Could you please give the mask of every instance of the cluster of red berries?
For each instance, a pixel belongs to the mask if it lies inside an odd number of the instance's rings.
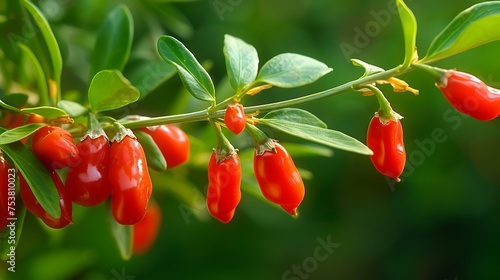
[[[43,164],[50,175],[59,195],[60,217],[52,217],[40,204],[36,198],[26,180],[19,174],[20,195],[26,208],[48,226],[57,229],[65,227],[72,222],[72,203],[84,206],[96,206],[111,197],[111,211],[115,221],[123,225],[134,225],[134,253],[140,253],[146,251],[155,238],[158,232],[161,212],[158,205],[151,199],[152,186],[144,150],[132,131],[119,125],[114,138],[110,141],[101,127],[97,123],[97,127],[91,127],[78,143],[74,143],[73,136],[66,130],[58,126],[46,125],[37,130],[31,137],[31,148],[34,154]],[[190,149],[189,137],[179,128],[171,125],[163,125],[156,127],[139,129],[151,136],[164,156],[170,169],[187,161]],[[56,170],[68,167],[64,183]],[[1,161],[6,163],[2,167],[2,172],[9,167],[2,155]],[[2,223],[4,211],[8,207],[2,207]],[[5,212],[5,221],[7,217]]]

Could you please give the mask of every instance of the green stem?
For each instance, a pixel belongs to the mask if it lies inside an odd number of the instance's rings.
[[[398,67],[371,75],[352,81],[346,83],[342,85],[318,92],[296,98],[273,103],[245,107],[245,113],[250,114],[248,113],[262,112],[285,108],[292,107],[311,102],[335,95],[359,89],[378,80],[385,80],[389,78],[401,75],[416,69],[412,66],[402,70]],[[202,121],[206,121],[210,119],[219,118],[223,117],[225,112],[225,108],[233,99],[229,98],[214,106],[208,109],[189,113],[151,118],[143,120],[126,121],[121,124],[126,127],[132,129],[143,127],[174,123],[180,123]]]
[[[217,125],[213,119],[210,119],[209,122],[214,130],[217,140],[217,146],[215,150],[216,154],[216,162],[219,163],[231,157],[236,151],[230,142],[225,136],[222,132],[220,126]]]
[[[369,89],[373,92],[374,92],[376,97],[377,97],[379,105],[379,110],[378,112],[380,117],[384,119],[393,119],[394,117],[392,108],[389,102],[381,91],[377,87],[369,85],[365,87]]]

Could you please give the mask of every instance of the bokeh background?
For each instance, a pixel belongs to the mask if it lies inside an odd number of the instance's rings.
[[[104,205],[89,209],[75,206],[75,224],[62,230],[47,230],[29,213],[17,252],[16,273],[5,272],[5,263],[1,264],[0,279],[214,279],[436,279],[497,279],[500,274],[500,196],[500,123],[496,120],[482,123],[455,112],[425,73],[413,72],[401,77],[420,92],[419,97],[409,93],[393,93],[389,87],[381,86],[394,109],[403,116],[404,135],[408,159],[401,183],[393,183],[375,171],[368,157],[315,146],[318,153],[329,156],[304,156],[298,147],[311,144],[270,130],[265,131],[288,146],[305,177],[306,193],[297,220],[251,193],[255,188],[251,172],[251,146],[247,133],[230,139],[240,149],[247,173],[242,200],[231,223],[225,225],[208,216],[203,198],[206,186],[206,165],[215,140],[205,123],[181,124],[193,141],[190,163],[162,174],[154,173],[155,184],[154,197],[161,205],[163,216],[160,235],[154,247],[147,254],[122,261],[107,224]],[[292,52],[314,57],[335,70],[312,85],[289,90],[275,88],[244,100],[245,105],[259,104],[323,90],[358,78],[363,70],[351,65],[349,58],[357,58],[384,68],[391,68],[401,63],[403,55],[402,33],[399,18],[393,11],[394,0],[313,1],[309,0],[259,0],[145,1],[44,0],[34,1],[49,20],[61,47],[65,64],[63,79],[64,98],[77,99],[85,96],[89,56],[100,24],[108,12],[119,3],[126,3],[134,17],[135,35],[131,58],[124,75],[131,76],[149,62],[158,59],[154,47],[159,35],[169,34],[179,38],[208,69],[220,95],[229,94],[222,49],[224,33],[236,36],[255,46],[259,53],[261,64],[279,53]],[[369,120],[378,107],[376,99],[352,92],[301,106],[317,115],[331,127],[364,141]],[[423,56],[432,39],[460,12],[479,1],[423,1],[406,1],[415,14],[419,25],[417,40],[419,54]],[[156,116],[199,110],[205,106],[184,91],[178,77],[174,76],[134,107],[130,113]],[[441,68],[455,68],[476,75],[492,86],[500,87],[499,43],[492,43],[434,63]]]

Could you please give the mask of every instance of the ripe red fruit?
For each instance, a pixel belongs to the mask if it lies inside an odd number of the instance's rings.
[[[406,156],[403,139],[403,132],[401,123],[399,120],[400,116],[387,120],[380,119],[378,113],[372,118],[372,119],[369,125],[367,135],[367,146],[373,151],[373,155],[369,157],[376,169],[381,173],[394,179],[399,182],[400,181],[399,177],[403,171],[406,160]]]
[[[246,125],[246,123],[243,106],[239,103],[232,105],[228,105],[226,109],[224,118],[224,122],[228,129],[236,135],[237,135],[243,131]]]
[[[282,145],[274,141],[275,151],[265,151],[262,155],[258,155],[256,150],[254,154],[254,172],[258,183],[265,198],[274,203],[278,204],[285,210],[292,215],[297,216],[297,208],[304,198],[305,190],[302,179],[291,157]]]
[[[37,158],[47,166],[57,169],[66,167],[77,160],[79,155],[76,145],[74,144],[72,135],[67,131],[59,127],[51,126],[44,126],[36,131],[33,135],[32,142],[32,149]]]
[[[488,86],[478,78],[470,74],[453,70],[445,71],[443,75],[436,85],[443,93],[446,98],[455,109],[476,119],[484,121],[492,120],[493,119],[500,115],[500,91],[494,88]]]
[[[57,189],[60,199],[61,217],[55,218],[48,214],[42,207],[34,195],[31,189],[26,181],[22,175],[19,175],[20,193],[22,199],[27,209],[32,213],[43,221],[49,227],[58,229],[64,227],[72,222],[72,204],[67,190],[61,180],[59,176],[54,169],[47,167],[50,175]]]
[[[151,201],[148,206],[146,213],[143,219],[139,222],[133,225],[133,255],[139,255],[143,254],[149,250],[155,242],[157,238],[160,229],[161,223],[161,216],[162,218],[161,210],[157,203],[153,201]]]
[[[142,147],[136,138],[132,138],[129,134],[120,139],[113,139],[111,146],[108,174],[112,190],[111,207],[112,214],[117,222],[124,225],[132,225],[137,223],[143,219],[146,212],[147,207],[152,191],[152,183],[149,174],[144,151]]]
[[[79,155],[79,159],[70,165],[66,178],[65,184],[68,189],[72,201],[83,206],[93,206],[101,203],[111,194],[111,186],[108,175],[108,167],[110,151],[110,147],[108,138],[104,134],[94,138],[88,135],[77,144]]]
[[[165,159],[167,163],[167,168],[170,169],[184,163],[188,160],[190,152],[190,141],[188,137],[184,131],[178,127],[173,125],[161,125],[156,127],[151,128],[141,128],[140,130],[150,135],[153,139],[157,145]]]
[[[206,200],[207,206],[212,216],[224,223],[229,223],[233,216],[234,216],[235,210],[241,198],[240,186],[241,180],[241,167],[239,158],[236,152],[230,157],[225,159],[218,163],[216,159],[216,151],[214,151],[210,159],[208,167],[208,177],[209,181]]]

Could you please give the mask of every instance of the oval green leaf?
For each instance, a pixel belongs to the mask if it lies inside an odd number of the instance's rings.
[[[29,113],[38,114],[43,116],[47,119],[51,119],[56,118],[63,116],[67,116],[68,115],[65,111],[61,109],[56,107],[45,106],[41,106],[39,107],[24,108],[20,110],[25,113]]]
[[[29,149],[19,142],[15,142],[13,143],[0,145],[0,149],[12,160],[29,185],[32,190],[34,195],[42,207],[54,218],[59,218],[61,214],[59,203],[59,195],[50,175],[44,166],[34,155]],[[4,133],[5,129],[0,128],[0,132]]]
[[[89,103],[93,112],[107,111],[117,109],[137,101],[140,95],[139,91],[134,87],[131,84],[118,70],[102,70],[95,75],[91,82],[88,94]]]
[[[284,120],[290,122],[300,123],[323,128],[327,128],[327,126],[324,122],[314,115],[308,111],[296,108],[284,108],[286,109],[281,109],[269,112],[262,118],[267,119],[271,119]]]
[[[465,10],[455,17],[451,23],[439,34],[435,37],[430,46],[425,57],[420,61],[428,63],[442,59],[490,42],[495,41],[500,39],[500,33],[497,31],[500,24],[500,1],[491,1],[477,4]]]
[[[92,77],[98,72],[102,70],[116,69],[122,71],[129,57],[132,45],[133,37],[133,20],[132,15],[127,6],[121,4],[112,10],[102,24],[98,32],[93,54],[91,64],[90,77]]]
[[[76,118],[80,116],[84,115],[88,113],[89,109],[76,102],[66,100],[62,100],[58,102],[57,106],[63,110],[68,113],[71,118]]]
[[[224,46],[224,53],[228,77],[231,85],[235,91],[239,91],[253,82],[257,78],[259,60],[257,50],[251,45],[238,38],[229,35],[225,35]]]
[[[167,169],[167,163],[161,151],[158,146],[150,135],[144,132],[139,130],[135,130],[134,133],[138,140],[141,144],[144,150],[146,156],[148,167],[150,167],[157,171],[163,171]]]
[[[300,138],[313,142],[325,145],[333,148],[366,155],[372,155],[373,153],[366,145],[354,138],[338,131],[328,129],[315,126],[278,119],[260,119],[259,123]]]
[[[8,130],[0,134],[0,145],[12,143],[20,140],[30,135],[40,128],[46,125],[47,124],[37,123],[31,123]]]
[[[106,200],[106,211],[108,214],[107,216],[111,231],[114,238],[118,247],[120,254],[123,260],[129,260],[132,256],[132,249],[133,227],[128,225],[122,225],[117,222],[113,217],[110,204],[110,200]]]
[[[188,49],[178,40],[170,36],[161,36],[158,40],[158,51],[161,57],[167,62],[171,64],[176,68],[183,83],[187,90],[196,98],[203,101],[213,102],[215,99],[215,89],[212,81],[209,75]]]
[[[403,33],[404,37],[405,55],[404,61],[402,65],[403,68],[406,68],[412,64],[414,58],[414,54],[416,50],[416,44],[417,24],[416,19],[413,13],[404,2],[403,0],[397,0],[396,2],[399,14],[402,24]]]
[[[267,83],[278,87],[287,88],[291,88],[306,85],[314,82],[326,74],[333,70],[325,64],[312,58],[298,54],[290,53],[283,53],[272,58],[261,67],[259,74],[258,72],[257,82]]]

